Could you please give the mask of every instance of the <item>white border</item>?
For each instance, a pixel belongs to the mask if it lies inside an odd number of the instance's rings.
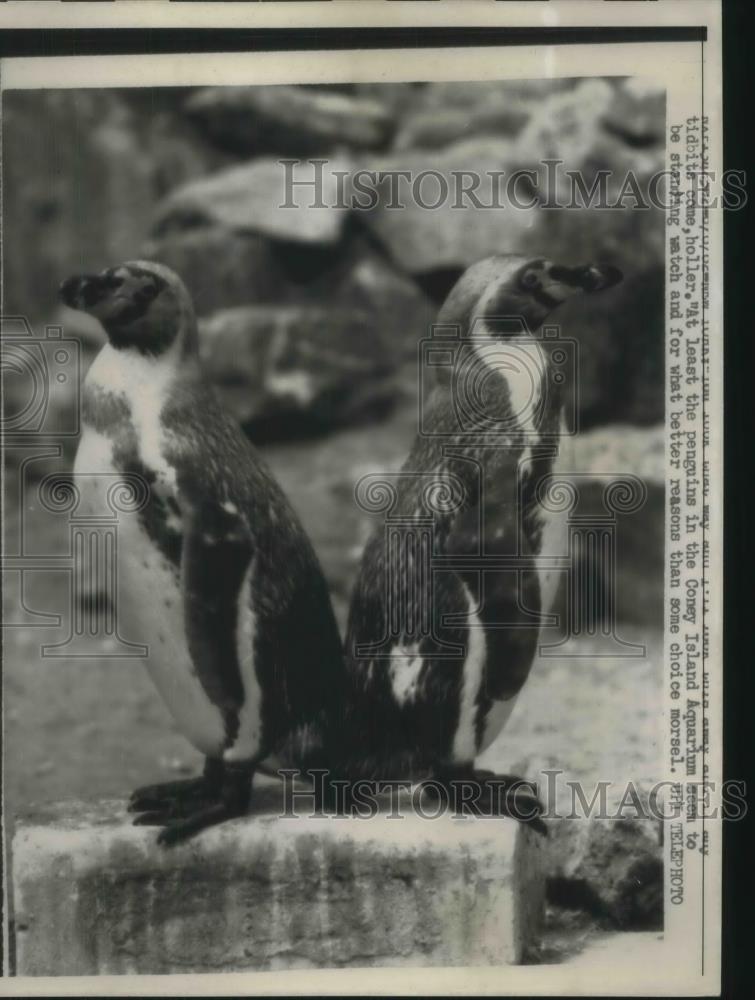
[[[674,92],[686,74],[696,75],[700,59],[700,43],[636,43],[621,45],[571,45],[535,47],[317,52],[166,56],[6,59],[2,65],[2,89],[34,87],[167,86],[300,82],[377,81],[561,77],[589,75],[650,75]],[[720,5],[712,0],[662,0],[651,5],[626,2],[603,4],[557,0],[548,4],[492,4],[480,1],[390,4],[363,0],[355,5],[339,0],[331,4],[170,4],[122,0],[117,5],[10,2],[0,7],[0,27],[144,27],[193,26],[198,27],[389,26],[496,25],[505,26],[650,25],[707,24],[705,106],[711,128],[710,170],[721,170],[721,90]],[[719,991],[719,925],[709,939],[710,954],[704,979],[690,955],[696,944],[692,937],[672,942],[669,927],[660,963],[630,968],[554,965],[496,968],[325,970],[205,975],[38,978],[13,978],[0,983],[1,995],[243,995],[393,994],[455,994],[602,995],[609,985],[613,995],[710,995]],[[722,213],[710,213],[710,354],[711,480],[719,499],[722,480]],[[713,588],[709,666],[720,681],[721,639],[720,594]],[[720,766],[721,694],[718,682],[712,689],[710,713],[714,777]],[[721,580],[721,522],[712,518],[710,581]],[[720,854],[709,861],[711,918],[720,912]]]

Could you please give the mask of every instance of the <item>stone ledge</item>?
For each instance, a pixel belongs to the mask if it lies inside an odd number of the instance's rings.
[[[11,848],[17,975],[145,974],[373,966],[502,965],[520,963],[537,946],[543,911],[545,854],[540,836],[508,819],[390,819],[383,813],[370,820],[322,818],[279,819],[276,809],[212,828],[187,844],[166,850],[155,845],[155,828],[133,827],[122,803],[66,802],[18,824]]]

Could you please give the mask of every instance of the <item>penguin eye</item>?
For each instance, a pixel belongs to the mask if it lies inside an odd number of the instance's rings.
[[[520,286],[524,289],[529,290],[533,290],[540,287],[540,277],[536,271],[532,269],[527,269],[520,278]]]
[[[135,297],[137,301],[146,305],[152,301],[157,297],[159,290],[158,284],[153,281],[143,281],[137,291]]]
[[[123,276],[116,271],[112,270],[104,270],[100,275],[102,287],[106,288],[109,291],[117,291],[123,284]]]

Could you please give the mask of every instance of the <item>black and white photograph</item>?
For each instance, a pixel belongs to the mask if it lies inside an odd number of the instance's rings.
[[[721,639],[705,619],[719,598],[706,576],[717,531],[716,415],[707,322],[721,303],[706,283],[717,223],[688,196],[709,162],[710,124],[700,109],[700,60],[710,53],[688,10],[678,42],[632,46],[566,45],[459,50],[267,53],[224,75],[234,55],[197,53],[194,77],[135,57],[53,59],[36,84],[23,65],[2,64],[3,690],[4,972],[34,990],[40,976],[99,992],[111,977],[161,977],[158,993],[195,974],[270,974],[217,981],[213,992],[499,992],[611,990],[605,976],[636,976],[637,990],[683,939],[678,920],[703,920],[687,945],[694,992],[717,990],[716,854],[722,815],[735,819],[743,800],[719,782],[718,682],[708,679]],[[714,24],[718,4],[700,4],[700,24]]]

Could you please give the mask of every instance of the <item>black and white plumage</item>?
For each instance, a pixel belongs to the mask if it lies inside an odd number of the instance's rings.
[[[197,356],[197,331],[193,306],[184,285],[171,270],[154,262],[133,261],[91,276],[69,278],[60,288],[64,303],[98,317],[109,339],[93,363],[84,382],[83,431],[74,466],[84,506],[102,514],[107,490],[119,476],[138,474],[148,488],[148,501],[139,511],[119,516],[117,613],[122,635],[148,646],[147,668],[182,734],[207,757],[203,778],[152,786],[135,792],[130,807],[141,814],[136,821],[164,826],[160,840],[170,842],[246,809],[254,768],[295,733],[300,743],[323,730],[323,716],[338,700],[343,688],[341,643],[327,590],[316,556],[290,504],[256,452],[202,378]]]
[[[433,519],[433,561],[447,559],[449,568],[429,573],[414,541],[400,552],[388,546],[381,526],[367,544],[351,603],[346,648],[353,729],[363,735],[365,756],[374,762],[374,770],[388,777],[475,776],[474,760],[502,731],[535,658],[542,617],[552,606],[558,574],[547,571],[538,557],[559,554],[565,516],[554,516],[540,502],[537,489],[556,461],[563,396],[547,343],[533,336],[554,307],[576,293],[597,291],[621,281],[621,273],[611,267],[563,267],[542,258],[530,259],[512,255],[486,259],[468,269],[449,294],[437,323],[457,327],[467,342],[437,370],[440,375],[422,413],[422,428],[394,485],[395,497],[389,517],[405,525]],[[432,482],[449,500],[446,511],[430,504]]]

